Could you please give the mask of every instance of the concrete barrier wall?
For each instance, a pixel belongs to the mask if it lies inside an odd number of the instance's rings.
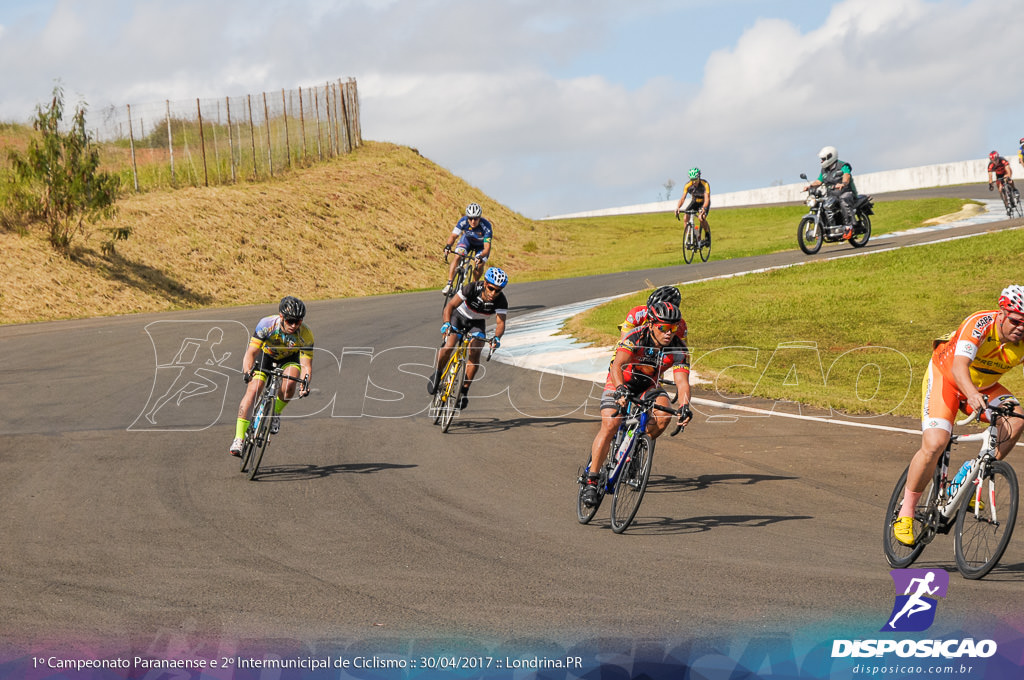
[[[971,160],[864,174],[854,173],[855,182],[859,193],[871,194],[950,185],[987,182],[987,157],[979,160]],[[712,193],[712,208],[735,207],[764,204],[802,202],[806,195],[802,190],[807,183],[802,181],[798,183],[727,193]],[[674,212],[678,202],[678,198],[671,200],[573,213],[545,218],[553,219],[591,217],[632,214]],[[1024,177],[1024,169],[1015,155],[1011,160],[1013,176],[1019,178]]]

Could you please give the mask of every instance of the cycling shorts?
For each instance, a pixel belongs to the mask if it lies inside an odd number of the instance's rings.
[[[485,334],[486,326],[486,318],[471,319],[463,315],[457,309],[451,316],[451,324],[454,329],[461,334],[475,330]]]
[[[270,371],[276,368],[284,369],[290,365],[299,366],[299,352],[297,351],[285,356],[276,359],[266,352],[260,351],[257,359],[253,367],[253,378],[265,382],[268,378],[266,371]]]
[[[952,425],[959,411],[970,414],[971,410],[964,402],[965,397],[951,380],[947,379],[930,360],[922,384],[922,431],[929,429],[940,429],[952,434]],[[1006,399],[1014,396],[998,382],[979,391],[988,397],[990,406],[996,406]],[[983,415],[980,419],[987,422],[987,417]]]
[[[477,239],[472,239],[469,235],[464,233],[459,240],[453,251],[458,255],[467,255],[465,254],[475,255],[481,252],[484,246],[484,241]],[[488,258],[482,258],[483,262]]]

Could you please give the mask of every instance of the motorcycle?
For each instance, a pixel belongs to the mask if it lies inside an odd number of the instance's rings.
[[[803,252],[810,255],[818,252],[824,242],[833,242],[842,241],[845,230],[838,194],[833,187],[822,184],[809,189],[806,201],[809,211],[800,221],[797,234],[798,244]],[[867,244],[871,233],[870,215],[873,215],[873,201],[869,195],[860,195],[854,199],[853,206],[855,218],[852,235],[849,240],[851,247],[860,248]],[[807,180],[806,174],[801,173],[800,178]]]

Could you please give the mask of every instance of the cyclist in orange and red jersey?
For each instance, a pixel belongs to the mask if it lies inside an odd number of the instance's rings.
[[[621,332],[620,340],[624,339],[628,333],[645,323],[649,309],[659,301],[666,301],[680,308],[681,298],[680,290],[673,286],[662,286],[651,293],[645,305],[639,305],[630,309],[624,321],[618,326]],[[687,337],[687,324],[681,318],[676,336],[685,344]]]
[[[989,153],[989,163],[987,167],[989,191],[993,190],[993,181],[995,185],[1001,192],[1004,181],[1011,189],[1015,187],[1012,178],[1012,171],[1010,163],[1007,159],[999,155],[997,151],[994,150]]]
[[[686,344],[676,336],[682,318],[678,306],[661,300],[649,309],[646,322],[629,333],[617,344],[614,357],[610,365],[601,402],[601,427],[592,444],[592,457],[582,501],[590,506],[597,502],[600,465],[621,420],[619,406],[624,404],[627,394],[655,397],[656,403],[666,407],[671,406],[668,394],[660,387],[659,380],[666,371],[672,370],[681,406],[678,420],[684,425],[690,420],[689,355]],[[648,434],[655,440],[669,424],[671,415],[656,410],[648,425]]]
[[[937,340],[922,386],[922,442],[909,467],[904,501],[893,531],[896,539],[906,545],[914,545],[913,526],[914,508],[932,476],[939,457],[945,449],[952,431],[952,424],[959,409],[969,413],[997,405],[1013,395],[998,381],[1004,373],[1024,362],[1024,286],[1010,285],[1001,292],[998,310],[976,312],[964,320],[955,332]],[[996,458],[1003,459],[1012,449],[1024,428],[1024,421],[1012,419],[1009,424],[1002,424]]]

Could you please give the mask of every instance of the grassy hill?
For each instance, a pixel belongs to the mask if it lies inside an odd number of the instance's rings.
[[[165,189],[127,195],[119,201],[119,215],[101,227],[131,227],[131,238],[117,244],[116,255],[102,254],[103,234],[78,238],[70,258],[54,252],[44,239],[44,229],[0,228],[0,324],[216,306],[271,303],[287,292],[309,300],[388,293],[440,287],[447,276],[440,249],[468,202],[479,202],[496,228],[492,262],[506,269],[515,282],[681,264],[681,226],[670,213],[534,222],[496,202],[410,148],[370,141],[355,152],[263,182],[204,188]],[[795,227],[805,207],[797,205],[714,210],[712,220],[715,237],[714,260],[796,248]],[[955,198],[876,203],[875,233],[919,226],[926,219],[959,210],[964,202]],[[24,146],[28,133],[20,127],[0,128],[0,148]]]
[[[446,272],[440,251],[451,228],[469,202],[480,202],[497,232],[492,261],[515,275],[528,257],[533,265],[556,264],[558,253],[549,231],[503,206],[406,146],[369,142],[351,154],[265,182],[224,187],[156,191],[128,196],[119,202],[119,215],[105,226],[131,226],[131,239],[118,243],[116,255],[103,256],[100,237],[79,239],[70,259],[55,252],[46,244],[41,230],[0,231],[0,322],[9,323],[150,311],[270,302],[289,292],[309,300],[404,291],[442,286]]]

